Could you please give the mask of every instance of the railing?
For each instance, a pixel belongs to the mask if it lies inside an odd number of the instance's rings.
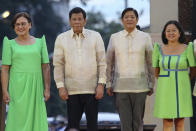
[[[3,98],[2,92],[1,81],[0,84],[0,131],[4,131],[5,129],[5,110],[6,112],[5,107],[5,103],[4,103],[2,98]],[[1,70],[0,68],[0,72],[1,74]],[[0,78],[1,80],[1,75]]]

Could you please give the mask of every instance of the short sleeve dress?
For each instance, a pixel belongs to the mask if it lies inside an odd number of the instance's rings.
[[[160,71],[158,79],[156,92],[154,110],[154,115],[155,117],[168,119],[177,118],[191,117],[193,115],[192,106],[192,97],[190,81],[188,68],[191,67],[195,66],[195,60],[193,52],[193,44],[191,43],[188,44],[185,50],[182,54],[178,55],[165,55],[163,54],[160,46],[156,43],[155,43],[152,57],[153,67],[159,67]]]
[[[3,43],[2,65],[10,65],[10,70],[9,85],[8,89],[10,96],[10,100],[7,119],[5,131],[48,131],[48,127],[46,110],[43,93],[44,92],[44,88],[42,72],[42,63],[49,63],[48,54],[44,35],[41,39],[37,38],[35,43],[31,45],[19,45],[14,39],[10,40],[6,37],[4,38]]]

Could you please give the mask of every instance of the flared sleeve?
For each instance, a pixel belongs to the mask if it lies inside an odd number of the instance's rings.
[[[12,63],[12,51],[10,43],[10,40],[6,37],[5,36],[3,40],[3,44],[2,59],[2,65],[11,65]]]
[[[153,51],[152,56],[152,66],[155,67],[159,67],[159,59],[160,51],[160,47],[158,43],[156,43],[155,42]]]

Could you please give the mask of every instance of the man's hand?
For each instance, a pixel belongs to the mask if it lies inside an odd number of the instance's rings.
[[[3,92],[3,101],[7,104],[9,104],[10,100],[10,97],[8,91],[4,91],[6,92]]]
[[[154,91],[153,88],[150,88],[150,91],[148,91],[148,95],[151,96],[152,95]]]
[[[104,94],[104,85],[100,84],[99,83],[96,89],[95,99],[96,98],[98,100],[102,99]]]
[[[50,97],[50,88],[45,88],[44,93],[44,97],[45,101],[49,101],[48,100]]]
[[[113,90],[110,86],[108,89],[107,87],[107,93],[109,96],[113,96]]]
[[[62,100],[68,100],[69,96],[68,98],[68,92],[66,88],[62,87],[60,88],[59,89],[59,95]]]

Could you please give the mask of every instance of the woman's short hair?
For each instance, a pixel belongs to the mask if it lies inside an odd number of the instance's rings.
[[[168,44],[168,39],[166,37],[165,33],[167,26],[171,24],[175,25],[178,30],[180,34],[179,40],[178,38],[179,43],[184,43],[186,41],[183,29],[179,22],[175,20],[171,20],[167,22],[164,27],[162,33],[162,40],[164,44]]]
[[[138,15],[137,9],[136,11],[134,8],[125,8],[122,13],[121,15],[121,19],[123,19],[124,15],[129,11],[133,11],[137,19],[138,19],[139,16]]]
[[[28,23],[31,23],[32,25],[32,20],[30,16],[27,12],[20,12],[16,14],[15,14],[11,22],[11,25],[14,30],[15,24],[18,18],[23,17],[27,19]]]

